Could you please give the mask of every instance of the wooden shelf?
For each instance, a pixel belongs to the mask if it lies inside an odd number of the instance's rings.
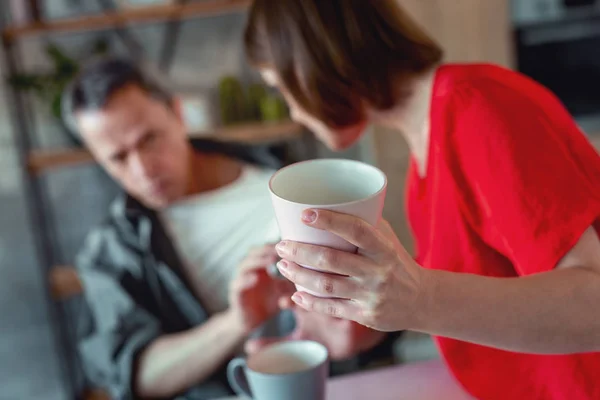
[[[283,121],[285,122],[267,123],[252,123],[229,127],[222,128],[210,133],[191,133],[190,137],[249,144],[258,144],[283,141],[295,138],[300,137],[304,130],[302,126],[292,121]],[[90,153],[84,149],[61,149],[59,150],[38,150],[31,152],[28,158],[28,167],[31,173],[38,174],[56,168],[75,165],[91,163],[94,161]]]
[[[233,12],[244,11],[249,7],[251,0],[204,0],[188,2],[184,4],[173,4],[133,8],[100,14],[86,15],[74,18],[62,19],[46,22],[36,22],[20,26],[10,26],[3,30],[5,40],[11,40],[19,37],[50,32],[71,32],[100,30],[125,25],[188,19],[197,17],[224,14]]]
[[[60,150],[35,150],[29,153],[27,164],[29,171],[33,174],[38,174],[49,169],[65,166],[89,163],[93,161],[91,154],[86,149],[62,149]]]
[[[55,300],[66,300],[71,297],[81,294],[83,291],[83,286],[80,280],[76,269],[71,266],[55,266],[49,270],[49,283],[51,296]]]
[[[245,123],[238,125],[220,128],[213,132],[208,133],[191,133],[189,137],[198,138],[206,138],[225,141],[252,144],[256,144],[287,140],[294,137],[298,137],[305,129],[299,124],[290,120],[270,123],[261,122]]]

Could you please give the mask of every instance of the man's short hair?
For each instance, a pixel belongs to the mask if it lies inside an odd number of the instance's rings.
[[[75,113],[86,110],[99,110],[105,107],[117,92],[127,87],[132,86],[138,87],[154,98],[171,106],[173,95],[160,84],[158,79],[151,75],[149,71],[145,70],[127,59],[110,57],[96,60],[84,66],[66,88],[62,94],[61,105],[62,118],[67,128],[75,134],[79,133],[74,120]]]

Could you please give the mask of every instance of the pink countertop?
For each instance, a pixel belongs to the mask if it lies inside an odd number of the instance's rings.
[[[432,361],[385,368],[344,376],[330,380],[328,387],[328,400],[449,400],[473,400],[456,382],[442,362]]]
[[[440,360],[431,361],[377,369],[365,372],[347,375],[329,380],[327,390],[327,400],[470,400],[474,400],[458,384]],[[222,400],[242,400],[237,398],[221,399]]]

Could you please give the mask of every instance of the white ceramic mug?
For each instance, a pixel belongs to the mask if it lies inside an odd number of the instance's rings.
[[[270,346],[246,358],[236,358],[229,363],[227,370],[228,381],[236,394],[258,400],[325,400],[326,383],[329,371],[328,354],[326,347],[315,341],[284,341]]]
[[[273,204],[282,239],[324,246],[350,252],[356,252],[356,247],[345,240],[331,233],[313,228],[304,224],[301,218],[303,212],[307,209],[325,209],[356,216],[375,226],[381,218],[387,186],[387,179],[384,173],[376,167],[358,161],[342,159],[318,159],[293,164],[281,169],[272,176],[269,185]],[[298,286],[297,289],[313,294],[315,293]],[[308,269],[312,266],[302,265]]]

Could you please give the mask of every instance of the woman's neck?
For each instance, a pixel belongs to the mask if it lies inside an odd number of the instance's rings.
[[[411,152],[416,161],[418,166],[419,174],[424,177],[426,175],[430,133],[430,113],[433,90],[437,68],[434,69],[418,77],[413,81],[413,85],[410,96],[400,104],[390,110],[374,113],[373,118],[378,125],[400,132],[404,137],[407,142]]]

